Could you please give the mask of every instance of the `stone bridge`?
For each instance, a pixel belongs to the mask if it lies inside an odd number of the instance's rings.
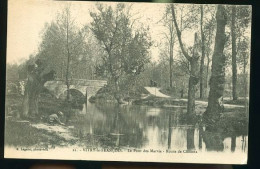
[[[88,98],[96,94],[97,91],[108,83],[104,80],[94,80],[78,79],[74,79],[69,82],[70,86],[70,93],[76,93]],[[67,93],[67,88],[66,84],[64,80],[54,80],[52,81],[47,81],[44,86],[54,95],[57,97],[55,98],[63,98]]]

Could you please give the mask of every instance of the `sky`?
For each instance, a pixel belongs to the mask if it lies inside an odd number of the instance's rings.
[[[77,1],[70,1],[72,2],[64,1],[38,0],[8,0],[8,17],[7,40],[7,63],[11,64],[16,63],[18,64],[28,59],[30,55],[36,54],[40,45],[45,24],[55,20],[57,13],[62,11],[61,10],[69,4],[70,4],[72,15],[76,22],[79,27],[83,26],[91,22],[91,18],[88,11],[95,9],[95,2]],[[158,22],[163,16],[166,4],[160,3],[134,3],[131,12],[137,14],[136,17],[140,18],[139,23],[143,23],[150,27],[150,31],[151,37],[153,42],[159,43],[163,38],[162,32],[166,31],[164,27],[158,24]],[[191,31],[182,34],[182,38],[184,43],[188,46],[192,46],[194,40],[193,35],[195,30],[189,30]],[[159,49],[162,46],[153,46],[150,51],[151,51],[152,62],[153,61],[159,60],[160,56]],[[115,3],[108,2],[104,2],[104,4],[115,5]],[[178,43],[175,46],[176,49],[178,47]]]
[[[86,24],[91,22],[91,18],[89,14],[89,10],[93,10],[95,7],[95,2],[89,2],[75,1],[71,2],[63,1],[37,0],[9,0],[8,5],[8,20],[7,43],[7,63],[20,63],[28,59],[31,54],[36,54],[42,38],[41,38],[45,24],[50,22],[56,18],[57,12],[60,12],[69,2],[71,7],[72,15],[79,26],[82,26]],[[163,27],[157,24],[162,17],[165,9],[165,4],[136,3],[132,7],[132,13],[138,13],[136,17],[142,16],[139,22],[142,22],[149,25],[151,37],[153,41],[159,41],[163,38],[161,32],[165,31]],[[159,59],[159,47],[151,47],[151,55],[153,62]],[[108,4],[113,5],[114,3],[105,2]],[[193,41],[193,38],[189,39],[188,37],[188,42],[189,40]]]
[[[19,63],[29,58],[30,55],[37,53],[39,46],[41,42],[41,36],[43,32],[44,26],[46,23],[50,23],[53,19],[54,20],[58,12],[69,3],[64,1],[60,1],[24,0],[9,0],[8,9],[8,15],[7,48],[7,63]],[[72,14],[79,27],[85,24],[90,22],[91,18],[88,11],[95,7],[95,3],[91,2],[70,2]],[[141,10],[143,15],[144,15],[144,19],[151,18],[154,20],[159,20],[158,14],[153,12],[152,8],[146,8],[142,9],[142,5],[137,5],[136,9]]]
[[[39,44],[40,44],[44,26],[46,22],[48,23],[55,19],[56,14],[65,4],[61,2],[56,1],[22,0],[16,1],[18,0],[9,0],[8,7],[8,13],[7,48],[7,63],[18,63],[24,60],[29,58],[30,54],[33,54],[37,52]],[[87,17],[80,16],[81,20],[87,19]],[[79,4],[78,6],[80,9],[81,7]]]

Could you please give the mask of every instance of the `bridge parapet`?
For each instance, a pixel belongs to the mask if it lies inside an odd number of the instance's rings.
[[[107,84],[107,81],[105,80],[94,80],[78,79],[71,79],[73,80],[69,80],[70,85],[81,86],[103,86]],[[57,79],[58,80],[54,80],[52,81],[57,81],[59,83],[64,83],[65,85],[65,80]]]
[[[103,80],[94,80],[78,79],[74,79],[70,81],[70,90],[75,89],[79,91],[80,91],[85,97],[87,92],[87,97],[91,97],[91,96],[95,95],[98,90],[107,84],[107,81]],[[66,92],[67,92],[67,87],[65,82],[66,81],[57,79],[58,80],[48,81],[46,82],[44,86],[52,93],[58,98]]]

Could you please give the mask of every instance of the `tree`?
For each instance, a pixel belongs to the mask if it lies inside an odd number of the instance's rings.
[[[206,68],[205,85],[205,86],[208,90],[208,81],[210,73],[210,67],[211,57],[210,57],[213,51],[212,49],[213,47],[212,48],[213,40],[213,35],[215,28],[215,18],[212,16],[210,20],[205,24],[204,30],[205,42],[206,40],[205,45],[205,52],[207,59]]]
[[[57,78],[64,80],[66,84],[67,88],[67,100],[71,99],[70,98],[70,82],[73,77],[79,77],[77,74],[85,75],[85,79],[87,76],[87,72],[86,68],[90,67],[91,63],[91,57],[89,53],[91,49],[86,42],[87,31],[87,27],[80,28],[76,26],[75,22],[71,15],[70,7],[65,7],[67,8],[62,9],[62,12],[57,14],[56,20],[52,21],[51,24],[46,24],[44,32],[42,37],[43,39],[39,49],[38,57],[49,67],[57,72]]]
[[[204,82],[203,78],[204,72],[204,67],[205,51],[205,37],[203,27],[203,18],[204,12],[203,5],[200,5],[201,16],[200,19],[200,24],[201,40],[201,50],[202,56],[201,54],[200,70],[200,98],[204,98]]]
[[[39,114],[38,109],[38,104],[39,96],[43,88],[45,83],[49,80],[50,80],[54,79],[55,73],[53,70],[48,70],[42,62],[41,60],[37,60],[34,65],[30,65],[27,67],[28,75],[28,76],[25,88],[25,92],[23,102],[23,116],[28,117],[34,117],[38,115]]]
[[[232,13],[231,18],[232,16],[231,23],[232,21],[231,25],[231,29],[232,45],[232,92],[233,100],[237,100],[238,96],[237,95],[237,63],[236,59],[237,55],[236,38],[237,40],[235,21],[236,23],[236,6],[232,6]]]
[[[66,24],[65,22],[66,38],[66,43],[67,59],[66,74],[66,78],[67,94],[67,100],[71,99],[70,98],[70,89],[69,91],[70,87],[69,78],[71,58],[70,50],[69,41],[69,32],[70,17],[69,8],[66,8],[65,11],[65,18],[66,22],[65,20]]]
[[[232,94],[233,100],[237,100],[238,98],[238,72],[238,53],[240,49],[238,45],[239,45],[240,41],[245,37],[249,30],[250,21],[251,21],[250,11],[250,7],[246,6],[234,6],[228,7],[230,10],[232,12],[227,14],[232,17],[230,22],[229,20],[229,24],[231,33],[231,57],[232,77]]]
[[[244,36],[242,40],[239,40],[238,45],[237,45],[239,50],[237,52],[238,60],[237,60],[239,64],[238,64],[241,68],[242,66],[242,74],[243,78],[242,83],[242,92],[244,88],[244,92],[241,93],[244,95],[245,101],[245,105],[248,106],[247,104],[248,104],[247,100],[248,94],[248,83],[249,85],[248,76],[248,71],[247,71],[249,59],[250,52],[249,49],[250,43],[249,38],[245,37]]]
[[[208,127],[209,131],[215,127],[210,127],[215,125],[215,124],[219,119],[220,115],[223,111],[224,110],[223,99],[223,95],[225,83],[225,65],[226,57],[225,57],[223,52],[226,40],[225,29],[227,21],[227,18],[225,9],[223,5],[219,5],[218,4],[217,9],[216,17],[217,25],[214,50],[212,60],[212,65],[211,76],[209,86],[210,84],[210,89],[208,101],[208,105],[205,113],[204,114],[204,118]]]
[[[19,75],[18,77],[19,73],[19,68],[17,64],[6,64],[6,81],[13,82],[18,81],[19,79]]]
[[[182,41],[181,32],[180,30],[176,19],[174,6],[172,3],[171,8],[172,16],[173,20],[176,30],[179,43],[181,50],[186,59],[189,61],[190,67],[189,87],[188,92],[188,98],[187,113],[190,114],[194,113],[195,111],[195,101],[196,85],[198,84],[199,80],[199,66],[198,61],[200,56],[198,54],[198,48],[199,46],[197,33],[194,34],[194,45],[192,51],[192,55],[189,54],[187,49],[185,48],[183,43]]]
[[[71,66],[73,57],[79,58],[80,56],[80,52],[79,54],[80,49],[78,47],[83,44],[84,46],[84,36],[82,31],[78,31],[74,23],[74,21],[71,17],[70,7],[66,7],[63,12],[60,18],[60,23],[58,23],[58,24],[62,31],[62,35],[65,36],[65,44],[64,42],[65,48],[67,61],[66,64],[66,73],[65,80],[67,88],[67,100],[70,100],[70,86],[71,70]],[[80,50],[85,50],[83,49],[82,49]]]
[[[165,13],[161,21],[162,22],[164,27],[167,29],[167,33],[164,33],[167,43],[167,44],[169,47],[168,53],[169,63],[169,86],[172,90],[173,86],[173,56],[173,52],[175,40],[175,34],[173,25],[172,16],[171,14],[170,16],[171,9],[170,5],[167,5],[165,11]]]
[[[120,87],[120,83],[125,75],[131,75],[135,76],[139,74],[143,71],[145,65],[149,60],[149,54],[148,49],[150,48],[151,44],[147,31],[150,30],[145,28],[136,30],[133,29],[133,23],[130,19],[130,8],[125,6],[125,4],[118,3],[114,10],[111,6],[106,7],[100,4],[97,5],[97,12],[91,12],[90,14],[93,19],[91,25],[91,29],[93,33],[97,39],[100,43],[105,53],[102,57],[102,62],[97,68],[97,73],[105,75],[108,77],[108,83],[111,87],[113,91],[114,96],[118,103],[123,103],[121,90]]]

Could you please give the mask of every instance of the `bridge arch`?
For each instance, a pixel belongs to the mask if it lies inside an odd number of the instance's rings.
[[[74,99],[77,100],[86,100],[86,98],[85,94],[81,91],[75,88],[71,88],[69,89],[70,93],[70,97],[74,100]],[[66,99],[68,90],[67,89],[63,91],[58,97],[58,98],[62,99]]]
[[[97,91],[108,83],[104,80],[91,80],[77,79],[73,79],[70,83],[70,90],[74,89],[77,90],[75,93],[81,92],[81,94],[83,94],[85,99],[86,99],[96,94]],[[65,96],[67,92],[67,87],[65,81],[61,80],[54,80],[50,81],[47,81],[44,85],[56,98],[60,98]],[[74,93],[74,91],[72,92]]]

